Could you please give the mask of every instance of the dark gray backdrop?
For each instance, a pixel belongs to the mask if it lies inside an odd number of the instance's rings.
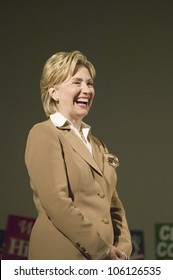
[[[173,177],[172,173],[173,161],[173,137],[172,126],[173,112],[172,108],[173,98],[173,2],[168,0],[72,0],[0,0],[0,53],[1,125],[1,167],[0,200],[1,210],[0,227],[5,229],[8,214],[15,214],[36,217],[26,170],[24,164],[24,151],[27,134],[32,125],[45,119],[44,113],[41,105],[39,91],[39,82],[43,64],[49,56],[58,51],[69,51],[77,49],[85,53],[95,66],[97,71],[95,102],[89,116],[84,120],[91,125],[94,134],[102,139],[107,145],[110,151],[118,156],[120,160],[120,166],[118,170],[118,191],[126,209],[130,228],[144,230],[146,255],[148,259],[155,257],[154,248],[154,223],[159,222],[172,222]]]

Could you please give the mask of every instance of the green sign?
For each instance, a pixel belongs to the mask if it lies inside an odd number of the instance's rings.
[[[168,223],[166,224],[157,224],[155,225],[156,243],[156,259],[161,260],[173,260],[173,224]]]

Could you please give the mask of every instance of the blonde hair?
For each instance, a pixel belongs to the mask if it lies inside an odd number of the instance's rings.
[[[86,56],[84,55],[79,51],[73,51],[71,52],[59,52],[51,56],[46,62],[44,66],[40,82],[41,98],[44,110],[47,116],[49,116],[54,113],[58,111],[56,102],[50,95],[48,91],[49,88],[53,86],[57,86],[59,85],[68,78],[71,78],[76,72],[79,67],[82,66],[86,67],[89,71],[90,74],[93,80],[95,78],[96,72],[94,67],[90,61],[88,61]]]

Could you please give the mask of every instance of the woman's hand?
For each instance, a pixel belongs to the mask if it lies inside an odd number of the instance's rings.
[[[127,258],[126,254],[122,251],[118,249],[114,246],[111,245],[110,250],[108,256],[109,259],[114,260],[126,260]]]

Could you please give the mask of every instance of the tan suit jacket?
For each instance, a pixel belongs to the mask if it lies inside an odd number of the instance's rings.
[[[50,119],[46,121],[35,125],[31,130],[28,137],[25,156],[26,164],[30,178],[31,185],[33,192],[33,197],[38,213],[38,217],[33,227],[30,239],[29,252],[29,259],[71,260],[94,259],[92,260],[102,259],[109,250],[110,244],[115,244],[115,246],[125,252],[129,258],[131,251],[131,240],[124,209],[116,191],[116,174],[115,170],[104,157],[105,149],[102,143],[90,134],[89,138],[93,151],[93,157],[79,137],[72,131],[68,125],[58,128],[53,125]]]

